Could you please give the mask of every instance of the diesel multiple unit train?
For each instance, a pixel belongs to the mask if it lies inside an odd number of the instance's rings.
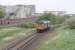
[[[39,21],[34,23],[34,27],[35,27],[37,32],[40,33],[45,31],[49,29],[50,27],[50,21],[46,20],[41,20],[43,21]]]

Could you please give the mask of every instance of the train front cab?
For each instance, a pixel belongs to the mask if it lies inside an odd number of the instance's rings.
[[[49,23],[51,22],[47,21],[42,21],[42,23],[36,23],[36,27],[35,25],[36,29],[36,31],[39,33],[41,33],[49,29]]]

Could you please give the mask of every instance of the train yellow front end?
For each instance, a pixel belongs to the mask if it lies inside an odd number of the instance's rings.
[[[49,27],[49,23],[47,21],[46,24],[43,20],[43,22],[35,23],[34,26],[36,29],[38,33],[46,31]]]

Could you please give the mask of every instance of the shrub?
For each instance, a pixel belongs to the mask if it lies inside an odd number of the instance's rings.
[[[22,24],[21,27],[24,28],[33,28],[33,23],[29,22],[28,23]]]
[[[39,17],[37,21],[46,20],[50,20],[52,25],[53,23],[55,25],[56,24],[60,24],[65,21],[65,20],[64,16],[57,16],[51,13],[44,13],[43,15]]]
[[[73,17],[69,19],[64,22],[68,25],[68,28],[73,29],[75,29],[75,17]]]

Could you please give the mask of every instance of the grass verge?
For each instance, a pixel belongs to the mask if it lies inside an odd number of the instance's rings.
[[[57,36],[56,36],[52,38],[51,39],[49,36],[48,41],[43,42],[43,43],[39,49],[37,50],[75,50],[75,29],[61,29],[56,32],[57,34],[58,32]]]
[[[13,39],[15,39],[19,37],[23,37],[24,35],[24,37],[29,35],[31,33],[27,33],[29,32],[33,30],[34,29],[31,29],[27,28],[29,29],[25,28],[19,28],[15,27],[17,28],[9,27],[11,28],[6,28],[0,29],[0,46],[3,45],[9,41]]]

